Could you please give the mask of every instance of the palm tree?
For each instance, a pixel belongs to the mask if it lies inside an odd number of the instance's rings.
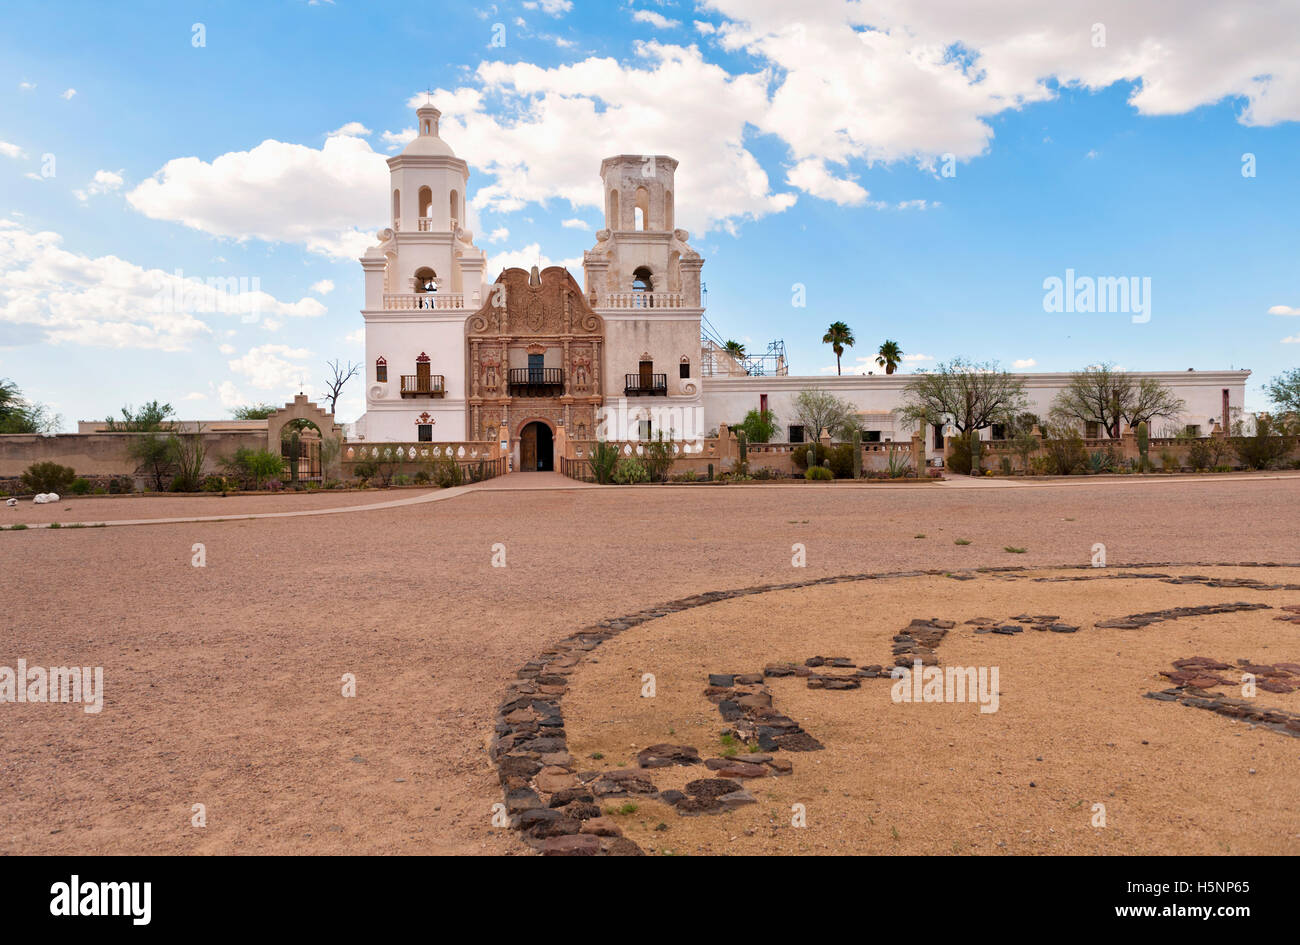
[[[827,332],[823,338],[823,343],[831,344],[837,359],[837,375],[841,374],[840,365],[840,359],[846,346],[851,347],[855,342],[851,328],[839,320],[830,325]]]
[[[891,340],[886,340],[880,347],[876,361],[878,365],[885,368],[887,374],[894,374],[904,354],[898,344]]]
[[[744,359],[745,355],[745,348],[744,344],[733,340],[729,340],[723,345],[723,350],[738,363]]]

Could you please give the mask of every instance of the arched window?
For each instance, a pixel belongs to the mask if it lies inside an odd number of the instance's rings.
[[[635,220],[635,230],[646,230],[650,227],[649,214],[649,191],[644,187],[638,187],[635,194],[636,207],[634,216]]]
[[[619,195],[616,189],[610,189],[607,204],[607,227],[612,230],[617,230],[621,229],[621,222],[619,216]]]
[[[653,282],[650,270],[646,267],[639,267],[634,271],[632,288],[634,293],[644,293],[647,297],[637,300],[635,307],[642,308],[650,307],[653,303],[651,294],[653,290]]]
[[[459,195],[457,191],[453,189],[450,193],[449,199],[450,211],[450,218],[453,223],[459,222],[461,218],[459,203]]]
[[[420,220],[420,229],[423,230],[427,229],[429,225],[427,221],[431,215],[432,203],[432,192],[430,187],[426,186],[421,186],[418,192],[418,213]]]
[[[375,376],[376,382],[381,383],[387,382],[387,363],[385,358],[381,356],[376,361],[376,372]]]
[[[393,191],[392,206],[392,220],[394,229],[400,229],[400,190],[396,189]]]

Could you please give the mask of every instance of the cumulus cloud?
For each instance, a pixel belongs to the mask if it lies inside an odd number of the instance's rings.
[[[249,151],[228,152],[208,163],[196,157],[175,158],[126,195],[130,205],[150,218],[180,223],[212,235],[242,241],[250,238],[300,244],[310,251],[336,258],[356,258],[374,242],[374,231],[386,221],[389,174],[384,157],[359,138],[346,135],[329,136],[321,149],[267,139]]]
[[[489,243],[496,243],[501,242],[509,238],[509,229],[505,227],[499,227],[491,231],[487,238]]]
[[[1283,305],[1277,305],[1269,308],[1268,313],[1273,315],[1292,316],[1300,316],[1300,308]]]
[[[310,291],[319,295],[326,295],[333,291],[335,287],[335,283],[329,279],[323,279],[313,283],[310,287]]]
[[[1012,362],[1012,367],[1018,370],[1025,370],[1037,366],[1037,361],[1033,358],[1028,358],[1026,359],[1017,359]]]
[[[71,100],[78,92],[73,88],[68,88],[62,94],[61,92],[61,97],[66,100]]]
[[[114,192],[123,187],[124,179],[121,171],[114,172],[105,170],[98,170],[84,189],[77,189],[72,192],[80,202],[85,202],[92,196]]]
[[[680,21],[666,17],[656,12],[647,10],[636,10],[633,15],[633,21],[645,23],[659,29],[671,29],[680,26]]]
[[[30,91],[36,89],[37,85],[36,83],[30,82],[24,80],[19,82],[19,89],[23,91]]]
[[[195,339],[212,335],[212,327],[199,315],[224,319],[258,314],[309,317],[324,314],[325,308],[314,298],[285,303],[260,290],[251,279],[225,278],[206,281],[186,278],[182,273],[143,268],[116,256],[88,257],[63,249],[61,235],[50,231],[32,231],[12,219],[0,219],[0,326],[8,339],[19,338],[22,343],[67,343],[118,348],[185,350]]]
[[[933,356],[917,353],[919,354],[904,354],[901,360],[905,363],[916,363],[936,360]]]
[[[787,173],[787,183],[813,196],[848,205],[858,205],[863,203],[870,194],[865,189],[851,179],[836,178],[828,171],[823,162],[817,159],[808,159],[800,162]]]
[[[356,121],[346,122],[343,126],[327,134],[327,137],[344,136],[355,136],[357,137],[370,135],[373,132],[362,124]]]
[[[251,387],[261,390],[297,390],[300,386],[304,389],[311,374],[302,362],[312,354],[309,350],[280,344],[266,344],[251,348],[242,357],[229,360],[228,365],[231,371],[246,378]]]
[[[538,10],[554,17],[559,17],[571,11],[573,6],[571,0],[525,0],[523,7],[530,10]]]
[[[584,220],[577,218],[564,219],[561,224],[563,228],[577,229],[585,231],[590,231],[590,225]]]
[[[554,260],[542,253],[540,243],[532,243],[519,250],[500,252],[489,257],[485,277],[492,281],[506,268],[521,268],[527,270],[536,265],[540,270],[554,265],[565,266],[582,283],[582,257],[568,259]]]
[[[26,157],[24,150],[17,145],[0,140],[0,155],[15,159],[21,159]]]

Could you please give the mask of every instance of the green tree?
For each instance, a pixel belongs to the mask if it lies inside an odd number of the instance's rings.
[[[723,351],[739,364],[741,364],[746,356],[746,352],[744,344],[733,340],[728,340],[723,346]]]
[[[1184,410],[1185,402],[1174,395],[1171,389],[1152,378],[1138,379],[1106,363],[1089,367],[1073,374],[1070,381],[1058,394],[1051,407],[1051,415],[1057,423],[1072,422],[1082,425],[1092,422],[1098,423],[1112,439],[1120,437],[1121,421],[1133,428],[1143,422],[1151,423],[1155,419],[1174,420]]]
[[[922,429],[929,425],[951,424],[970,448],[972,472],[980,470],[978,433],[996,423],[1010,423],[1030,404],[1022,381],[998,367],[996,362],[973,363],[959,358],[947,363],[940,363],[932,370],[922,370],[913,375],[904,390],[904,403],[898,410],[899,415]]]
[[[809,389],[800,392],[796,397],[793,404],[795,418],[804,427],[806,440],[815,441],[820,437],[822,429],[826,430],[832,438],[847,439],[858,424],[854,405],[820,389]]]
[[[1300,426],[1300,366],[1284,372],[1274,378],[1266,385],[1265,390],[1280,415],[1288,421],[1288,426]]]
[[[778,418],[774,411],[754,409],[748,412],[742,422],[735,427],[736,431],[744,434],[749,443],[765,443],[770,442],[777,429]]]
[[[263,420],[268,418],[280,408],[264,403],[259,403],[235,408],[232,412],[232,418],[239,420]]]
[[[283,471],[283,458],[279,453],[264,449],[254,449],[247,447],[240,447],[226,464],[232,471],[252,481],[254,489],[260,489],[263,481],[281,475]]]
[[[878,366],[885,368],[886,375],[891,375],[895,372],[903,357],[903,351],[895,341],[887,340],[880,346],[876,359]]]
[[[106,420],[107,432],[171,432],[175,425],[172,419],[176,413],[170,404],[161,404],[156,399],[135,410],[128,404],[121,409],[121,420],[110,416]]]
[[[145,472],[152,480],[155,491],[164,491],[166,487],[165,481],[172,471],[174,464],[174,453],[170,442],[170,438],[159,432],[145,432],[132,438],[127,446],[127,455],[136,462],[136,472]]]
[[[823,338],[823,343],[831,345],[837,359],[837,375],[841,375],[841,358],[845,347],[852,347],[855,342],[852,331],[847,324],[841,321],[832,322]]]
[[[55,432],[61,422],[61,418],[51,412],[47,406],[27,400],[14,382],[6,379],[0,379],[0,433],[29,433],[34,434]]]

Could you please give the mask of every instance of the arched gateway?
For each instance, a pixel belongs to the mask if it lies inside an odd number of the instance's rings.
[[[603,399],[604,323],[589,307],[583,293],[567,269],[556,266],[541,270],[506,269],[484,293],[486,303],[465,322],[469,361],[468,431],[470,440],[508,440],[518,471],[555,469],[554,441],[561,428],[569,438],[583,439],[595,437],[597,411]]]

